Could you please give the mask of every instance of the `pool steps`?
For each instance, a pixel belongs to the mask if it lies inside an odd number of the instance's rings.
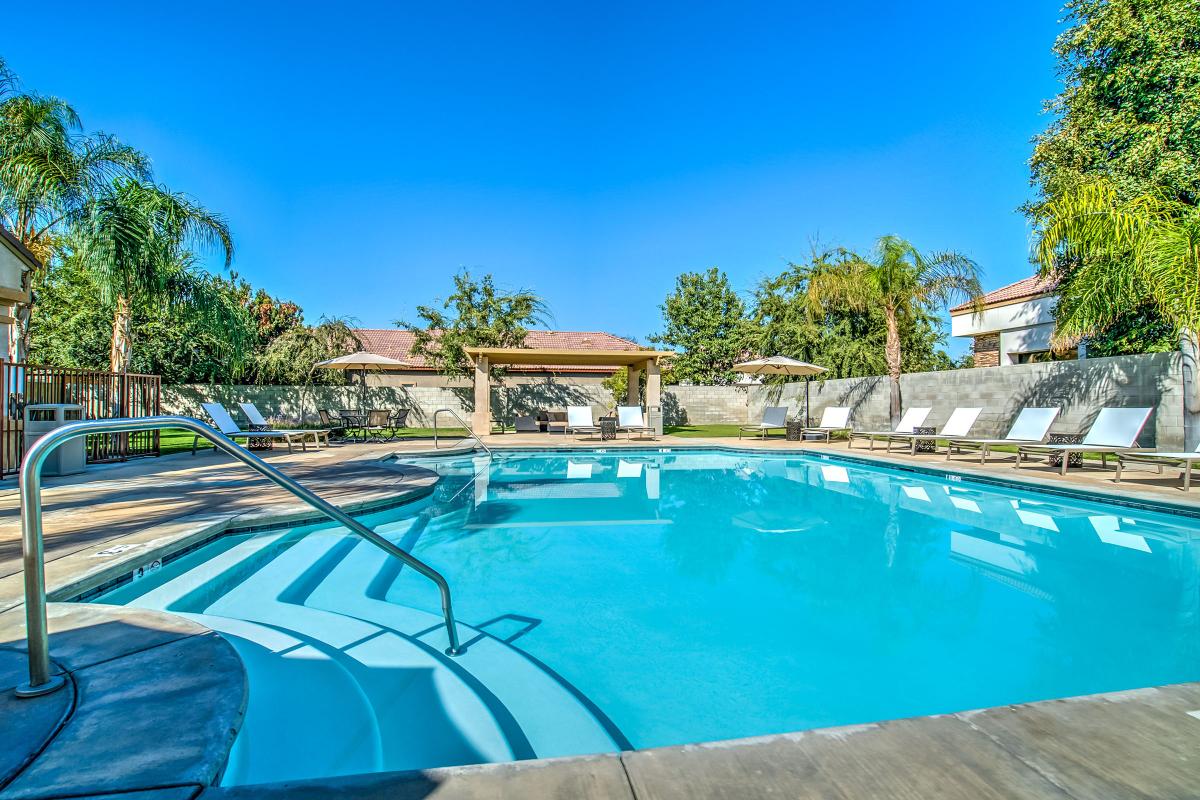
[[[502,640],[459,622],[466,652],[458,658],[445,657],[446,633],[439,615],[385,600],[403,571],[385,553],[342,531],[301,529],[255,535],[155,586],[129,604],[178,612],[225,634],[242,656],[250,674],[252,702],[225,775],[228,785],[332,775],[616,751],[619,745],[588,707],[536,662]],[[377,527],[379,533],[408,547],[417,536],[461,523],[454,513],[435,518],[426,514]]]

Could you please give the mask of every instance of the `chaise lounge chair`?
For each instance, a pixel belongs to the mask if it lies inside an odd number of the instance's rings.
[[[802,432],[806,437],[808,433],[823,434],[826,441],[830,441],[833,432],[849,432],[851,428],[849,421],[851,407],[826,407],[823,411],[819,425],[811,427],[805,427]]]
[[[1189,491],[1191,482],[1191,471],[1193,463],[1200,460],[1200,443],[1196,449],[1190,452],[1184,451],[1172,452],[1158,451],[1118,453],[1115,481],[1119,483],[1122,479],[1123,468],[1126,461],[1156,465],[1161,475],[1164,465],[1180,468],[1183,481],[1182,490]]]
[[[242,431],[227,410],[219,403],[201,403],[202,407],[222,434],[233,440],[259,438],[281,439],[287,443],[289,453],[293,452],[293,441],[299,441],[303,450],[307,451],[306,440],[313,432],[303,430],[287,431],[268,430],[264,431]],[[192,453],[196,455],[199,437],[194,435]]]
[[[889,438],[897,434],[912,433],[916,427],[922,425],[930,412],[931,408],[926,407],[908,408],[894,429],[890,431],[860,431],[850,430],[848,438],[848,448],[852,447],[855,438],[867,438],[869,442],[869,449],[873,450],[874,443],[877,438]]]
[[[645,424],[641,406],[618,406],[618,431],[623,431],[627,433],[627,438],[632,439],[635,432],[652,439],[656,439],[657,435],[654,428]]]
[[[592,409],[590,406],[568,406],[567,411],[567,421],[564,430],[564,434],[573,434],[578,438],[582,438],[580,434],[595,436],[599,434],[601,429],[593,423]]]
[[[1046,455],[1061,454],[1060,474],[1066,475],[1070,455],[1076,453],[1097,453],[1101,455],[1102,466],[1107,466],[1107,456],[1111,454],[1121,454],[1136,448],[1136,441],[1148,420],[1153,408],[1103,408],[1080,444],[1043,444],[1018,446],[1016,468],[1021,468],[1023,456],[1031,454],[1042,454]]]
[[[252,402],[238,403],[249,423],[263,430],[269,430],[273,428]],[[313,434],[314,442],[319,449],[322,439],[327,448],[330,444],[330,429],[311,429],[300,431],[287,429],[291,432],[300,432]]]
[[[762,421],[755,425],[742,426],[739,430],[739,439],[743,438],[741,433],[748,432],[761,433],[761,438],[765,439],[769,431],[775,429],[783,429],[786,433],[787,423],[787,407],[766,407],[763,412]]]
[[[938,438],[965,437],[969,432],[983,409],[975,407],[973,408],[956,408],[943,426],[940,432],[929,434],[905,433],[896,433],[889,437],[887,447],[889,452],[893,442],[908,442],[910,446],[910,455],[915,455],[918,443],[924,441],[933,441],[935,451]]]
[[[960,452],[964,448],[978,448],[980,452],[980,464],[985,463],[991,448],[998,445],[1029,445],[1043,443],[1047,437],[1049,429],[1060,412],[1060,408],[1023,408],[1006,435],[1002,438],[951,438],[948,444],[946,457],[948,461],[953,453]]]

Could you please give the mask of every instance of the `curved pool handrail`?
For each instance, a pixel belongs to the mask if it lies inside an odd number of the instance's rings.
[[[464,429],[468,431],[469,437],[474,438],[480,447],[490,455],[492,452],[491,448],[486,445],[480,437],[461,417],[458,413],[449,408],[438,408],[433,415],[434,439],[434,449],[439,449],[438,416],[443,413],[450,414]]]
[[[47,625],[41,497],[41,469],[50,452],[66,441],[80,436],[166,429],[184,429],[211,442],[217,450],[225,452],[357,535],[408,565],[435,583],[438,588],[449,641],[446,653],[456,657],[461,651],[453,613],[449,584],[439,572],[375,532],[203,422],[185,416],[156,416],[141,418],[122,418],[71,422],[42,436],[28,449],[20,473],[22,539],[29,671],[30,681],[16,688],[17,697],[35,697],[55,691],[65,684],[64,676],[51,674]]]

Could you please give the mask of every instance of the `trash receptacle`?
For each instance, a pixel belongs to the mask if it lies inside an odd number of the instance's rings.
[[[664,432],[664,419],[661,407],[652,407],[648,409],[648,418],[646,421],[647,426],[652,428],[657,436],[662,436]]]
[[[35,442],[46,434],[70,422],[83,420],[83,406],[75,404],[30,404],[24,408],[24,437],[26,454]],[[43,464],[42,476],[58,476],[75,474],[84,471],[86,464],[86,437],[81,436],[62,443],[49,455]]]

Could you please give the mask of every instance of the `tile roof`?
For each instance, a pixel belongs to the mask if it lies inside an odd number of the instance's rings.
[[[638,344],[627,339],[602,332],[558,331],[530,331],[525,340],[525,346],[531,348],[582,350],[634,350],[641,349]],[[394,329],[356,329],[356,333],[363,340],[366,351],[400,360],[415,370],[434,370],[423,357],[410,354],[415,337],[411,331]],[[616,368],[599,366],[552,366],[510,367],[510,371],[527,371],[534,372],[561,371],[612,374]]]
[[[984,294],[981,299],[983,306],[1004,304],[1051,294],[1055,291],[1058,281],[1056,277],[1035,275]],[[951,308],[949,313],[954,314],[972,310],[973,304],[968,302]]]

